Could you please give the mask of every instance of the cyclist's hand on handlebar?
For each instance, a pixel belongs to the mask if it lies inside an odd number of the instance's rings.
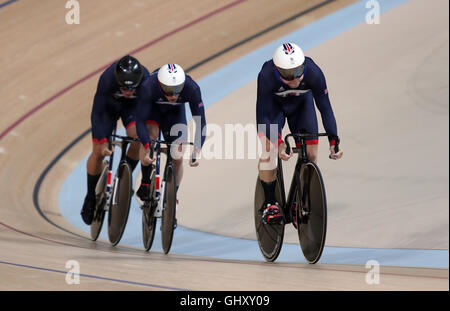
[[[279,156],[283,161],[287,161],[293,156],[293,152],[292,152],[289,154],[286,153],[286,145],[283,141],[278,147],[278,150]]]
[[[336,153],[334,149],[335,147],[336,146],[332,145],[330,147],[330,153],[329,158],[335,160],[336,160],[340,159],[343,155],[343,150],[340,149],[337,153]]]
[[[200,153],[200,149],[196,152],[197,151],[193,151],[193,153],[192,153],[189,161],[189,165],[192,167],[196,167],[199,166],[199,160],[198,160]]]

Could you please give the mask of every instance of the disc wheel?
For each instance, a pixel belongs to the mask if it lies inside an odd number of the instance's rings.
[[[304,256],[309,263],[313,264],[318,262],[322,254],[325,244],[327,225],[327,209],[325,189],[322,177],[319,168],[315,163],[310,162],[301,166],[299,178],[300,186],[297,193],[297,221],[299,242]]]
[[[95,191],[96,195],[96,205],[93,220],[90,226],[90,230],[91,238],[94,242],[97,240],[102,228],[105,214],[106,194],[106,185],[109,168],[108,170],[108,164],[109,163],[105,162],[101,175],[97,183]]]
[[[119,165],[118,174],[118,178],[116,181],[118,185],[113,184],[112,203],[108,215],[108,234],[110,242],[113,246],[117,245],[120,241],[124,232],[128,218],[131,200],[132,182],[132,178],[130,166],[127,162],[123,162]]]
[[[146,202],[142,207],[142,224],[143,244],[146,251],[150,250],[152,246],[154,238],[157,219],[154,216],[155,204],[157,204],[156,199],[155,174],[154,168],[151,173],[150,181],[151,179],[150,188],[150,197],[153,199],[149,202]]]
[[[167,254],[170,250],[172,243],[173,238],[173,234],[175,227],[176,201],[176,178],[174,169],[173,165],[168,165],[165,171],[165,185],[163,199],[162,223],[161,225],[162,245],[164,253]]]

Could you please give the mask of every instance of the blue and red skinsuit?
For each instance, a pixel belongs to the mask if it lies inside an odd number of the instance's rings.
[[[304,76],[298,88],[292,89],[281,80],[278,72],[272,60],[265,62],[258,76],[256,115],[259,136],[265,136],[278,146],[283,142],[281,133],[287,118],[289,128],[292,133],[306,132],[313,133],[318,133],[318,125],[316,113],[314,105],[314,101],[321,114],[323,126],[326,132],[337,136],[337,126],[333,111],[330,103],[328,91],[324,75],[320,68],[315,64],[311,58],[305,56],[305,67]],[[318,144],[318,139],[316,138],[307,139],[305,144]],[[278,132],[270,134],[270,126],[272,123]],[[335,141],[329,137],[330,145],[334,145]]]
[[[91,114],[92,136],[93,142],[99,143],[101,144],[107,141],[115,127],[118,119],[121,118],[123,125],[127,128],[136,123],[134,112],[136,108],[137,100],[136,93],[137,95],[140,85],[136,90],[135,94],[130,98],[125,98],[121,92],[114,73],[114,69],[117,62],[115,62],[103,72],[99,79],[96,93],[94,97],[94,101]],[[142,80],[150,74],[148,70],[143,66],[142,66],[144,74]]]
[[[204,105],[202,99],[200,88],[196,82],[187,74],[186,77],[184,87],[175,103],[168,102],[159,84],[157,76],[157,70],[145,79],[142,83],[139,93],[136,114],[136,125],[139,138],[144,146],[148,149],[150,138],[146,124],[154,124],[158,125],[166,141],[172,142],[176,139],[181,139],[186,142],[187,137],[182,135],[187,133],[187,125],[185,103],[189,103],[190,110],[196,124],[196,136],[194,142],[196,150],[199,151],[203,145],[205,140],[205,136],[202,130],[205,128],[206,124]],[[173,126],[178,124],[185,126],[186,132],[182,132],[170,133]]]

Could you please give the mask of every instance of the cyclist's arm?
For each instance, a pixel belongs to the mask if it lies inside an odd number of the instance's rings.
[[[192,94],[192,98],[190,99],[189,104],[192,116],[196,125],[195,137],[194,142],[195,150],[198,152],[202,147],[205,141],[206,123],[205,112],[204,105],[202,100],[201,91],[198,85],[196,84]]]
[[[151,94],[144,86],[140,86],[139,93],[137,99],[135,114],[136,114],[136,128],[138,136],[143,146],[147,149],[150,143],[150,138],[147,127],[146,122],[150,117],[151,109],[153,104],[151,98]]]
[[[314,69],[314,77],[311,88],[312,90],[316,105],[321,114],[322,121],[324,128],[326,132],[337,136],[337,126],[336,121],[331,104],[329,98],[328,90],[324,74],[323,73],[320,68],[316,65]],[[330,145],[334,145],[335,142],[334,139],[329,137]]]
[[[91,122],[93,137],[93,142],[97,142],[101,144],[107,141],[111,133],[107,133],[106,127],[108,122],[106,119],[107,113],[107,104],[110,96],[108,93],[109,88],[107,78],[105,73],[100,78],[98,84],[95,96],[94,95],[93,105],[91,113]]]

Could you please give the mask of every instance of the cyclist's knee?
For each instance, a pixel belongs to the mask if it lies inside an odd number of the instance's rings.
[[[159,126],[155,123],[149,123],[151,124],[147,124],[147,127],[149,135],[151,140],[155,140],[158,139],[159,135]]]
[[[263,158],[261,157],[258,164],[258,169],[260,172],[263,171],[271,171],[276,170],[277,166],[277,156],[271,155],[266,156],[268,157]]]
[[[134,160],[138,160],[139,158],[141,145],[140,142],[132,142],[128,150],[127,155],[128,157]]]
[[[261,166],[261,163],[269,163],[271,160],[270,154],[266,155],[265,157],[261,156],[261,158],[259,159],[259,163]]]
[[[272,170],[276,169],[277,165],[278,155],[278,148],[267,139],[263,140],[264,145],[262,147],[262,152],[259,161],[258,167],[260,171],[263,170]]]
[[[264,153],[269,154],[273,153],[276,148],[276,146],[265,136],[260,136],[260,142],[262,147],[263,157],[264,159]]]
[[[179,147],[173,146],[172,146],[170,150],[172,157],[172,159],[175,164],[176,161],[178,166],[179,164],[177,163],[182,163],[182,161],[184,157],[186,149],[181,145],[177,146]]]
[[[101,161],[104,159],[104,155],[102,153],[102,146],[99,144],[94,142],[91,155],[91,158],[95,160],[100,162]]]
[[[309,160],[312,162],[317,163],[317,154],[312,154],[308,155]]]
[[[137,138],[138,137],[136,127],[136,125],[134,124],[130,125],[126,128],[126,135],[129,137]]]
[[[316,145],[308,145],[307,148],[307,155],[309,160],[316,163],[317,162],[318,150],[318,146]]]
[[[133,142],[130,144],[129,151],[130,152],[139,152],[139,149],[141,145],[140,142]]]
[[[183,158],[177,158],[179,159],[172,158],[172,162],[176,168],[179,167],[181,167],[183,163]]]

